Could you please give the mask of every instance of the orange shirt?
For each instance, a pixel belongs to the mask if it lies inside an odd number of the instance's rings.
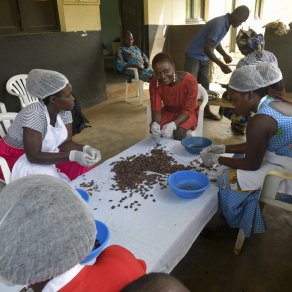
[[[157,80],[154,76],[151,80],[149,89],[150,91],[151,109],[154,110],[161,111],[161,121],[160,123],[161,127],[166,124],[174,120],[178,114],[183,113],[188,115],[188,119],[179,126],[187,130],[191,128],[195,128],[197,124],[198,114],[198,109],[199,107],[197,102],[198,84],[196,79],[191,73],[187,73],[184,78],[184,79],[174,86],[157,85]]]
[[[123,247],[116,245],[114,245],[107,248],[98,256],[94,265],[84,267],[77,276],[61,289],[58,291],[63,292],[105,292],[118,292],[127,284],[133,281],[146,273],[146,265],[144,261],[136,259],[132,253]]]

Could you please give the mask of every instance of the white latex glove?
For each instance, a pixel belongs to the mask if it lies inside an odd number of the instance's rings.
[[[101,160],[101,155],[100,151],[88,145],[85,145],[83,148],[83,152],[89,154],[92,158],[92,159],[97,161],[97,162]]]
[[[97,163],[97,160],[92,159],[92,157],[88,154],[84,152],[75,150],[71,150],[69,156],[69,160],[71,161],[75,161],[81,165],[88,167],[90,167]]]
[[[152,136],[157,137],[161,137],[161,133],[160,126],[157,122],[153,122],[151,126],[151,132]]]
[[[201,153],[204,152],[202,153],[206,153],[221,154],[225,153],[226,150],[226,146],[224,145],[211,145],[207,147],[202,150]]]
[[[161,132],[162,136],[166,138],[172,138],[173,134],[173,131],[177,129],[177,125],[176,127],[175,121],[174,123],[173,121],[169,123],[164,125]]]
[[[208,152],[201,152],[200,154],[201,160],[202,158],[203,163],[206,167],[210,167],[213,166],[213,165],[218,163],[218,159],[220,156],[220,154],[216,154]]]

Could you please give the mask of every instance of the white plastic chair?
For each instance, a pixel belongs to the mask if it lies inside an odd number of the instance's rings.
[[[2,112],[4,113],[0,113],[0,135],[2,139],[7,133],[8,129],[11,125],[11,123],[15,118],[17,114],[18,113],[12,112]]]
[[[204,109],[206,105],[208,102],[208,94],[204,87],[200,84],[198,84],[198,87],[197,100],[202,100],[202,101],[199,107],[198,116],[198,121],[196,129],[192,131],[192,130],[187,131],[187,134],[194,136],[203,137],[203,129],[204,113]],[[151,108],[149,103],[147,106],[147,124],[150,125],[151,121]]]
[[[2,138],[6,135],[7,131],[11,124],[11,123],[15,118],[17,114],[18,113],[10,112],[2,112],[4,113],[0,113],[0,134],[1,138]],[[4,178],[5,183],[8,184],[10,181],[11,176],[11,172],[8,165],[6,161],[3,157],[0,156],[0,165]]]
[[[139,99],[139,103],[142,104],[143,102],[143,95],[144,81],[140,80],[139,78],[138,69],[136,68],[126,68],[133,71],[135,77],[131,80],[136,83],[136,90],[135,97],[138,97]],[[126,101],[128,100],[128,95],[129,83],[126,81],[125,102]]]
[[[290,180],[292,180],[292,173],[285,173],[277,170],[273,170],[266,174],[260,196],[260,201],[266,204],[281,208],[288,211],[292,212],[292,204],[286,203],[275,199],[280,182],[285,179]],[[240,253],[245,240],[245,235],[242,229],[240,229],[238,233],[238,234],[234,248],[234,253],[237,255],[241,254]]]
[[[38,102],[38,99],[37,99],[33,97],[27,92],[26,85],[27,74],[20,74],[12,77],[7,81],[6,85],[6,89],[9,94],[13,95],[18,96],[20,100],[21,106],[23,108],[29,104],[34,102]]]
[[[206,105],[208,102],[208,94],[205,88],[200,84],[198,84],[198,89],[197,100],[202,100],[202,101],[199,108],[198,115],[198,121],[196,129],[192,131],[190,129],[187,133],[193,136],[203,137],[203,129],[204,113],[204,109]]]
[[[0,156],[0,167],[2,171],[4,179],[4,181],[6,185],[10,182],[11,178],[11,172],[9,167],[6,161],[3,157]]]

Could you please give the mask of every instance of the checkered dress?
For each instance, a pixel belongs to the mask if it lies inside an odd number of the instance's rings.
[[[264,232],[267,228],[265,222],[259,203],[260,189],[247,191],[242,191],[239,186],[235,169],[227,168],[224,174],[218,177],[219,191],[219,202],[222,212],[228,223],[231,227],[243,229],[246,236],[249,237],[252,232],[257,233]],[[257,114],[264,114],[272,117],[278,122],[278,131],[268,141],[267,150],[274,152],[278,155],[289,157],[292,157],[292,117],[285,116],[275,110],[269,106],[269,103],[277,100],[268,96],[261,104]],[[284,194],[278,194],[276,199],[290,203],[292,203],[292,196]]]
[[[218,177],[219,191],[218,195],[219,197],[219,202],[222,213],[226,219],[229,225],[234,228],[239,228],[243,229],[246,236],[249,237],[252,232],[259,233],[264,232],[267,230],[264,218],[261,211],[259,203],[260,190],[250,191],[241,191],[238,185],[236,175],[236,169],[227,168],[225,173],[221,176]]]

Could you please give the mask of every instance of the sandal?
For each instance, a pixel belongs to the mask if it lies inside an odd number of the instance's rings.
[[[204,118],[214,120],[219,121],[222,119],[211,112],[206,112],[208,113],[204,113]]]
[[[237,122],[232,122],[231,125],[232,132],[233,130],[236,134],[243,135],[245,134],[246,126],[241,124],[235,123]]]

